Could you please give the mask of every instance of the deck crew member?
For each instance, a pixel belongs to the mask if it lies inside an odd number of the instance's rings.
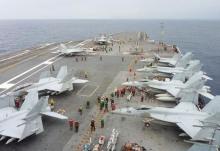
[[[104,128],[104,119],[101,119],[101,128]]]
[[[74,120],[73,119],[69,119],[69,122],[68,120],[70,130],[73,130]]]
[[[95,131],[95,121],[96,120],[92,119],[90,124],[91,130],[91,132]]]
[[[141,102],[145,101],[144,100],[144,95],[142,93],[141,98]]]
[[[86,104],[86,108],[89,109],[90,107],[90,101],[87,101]]]
[[[108,101],[106,99],[104,102],[105,112],[108,112]]]
[[[81,115],[82,115],[83,109],[81,105],[78,110],[80,114]]]
[[[77,121],[76,120],[74,124],[75,126],[75,131],[77,134],[79,127],[79,122]]]
[[[15,106],[18,110],[20,107],[20,102],[19,98],[16,98],[15,101]]]

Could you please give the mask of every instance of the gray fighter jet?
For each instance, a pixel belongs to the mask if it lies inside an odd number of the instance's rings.
[[[184,82],[180,80],[176,80],[175,78],[170,81],[149,80],[147,81],[132,81],[123,83],[122,85],[127,86],[132,86],[140,88],[147,88],[147,91],[152,93],[155,94],[156,98],[157,99],[161,101],[176,101],[176,98],[179,98],[181,95],[181,91],[186,89],[195,90],[200,94],[211,99],[214,97],[209,93],[210,91],[209,87],[204,85],[207,80],[211,80],[212,79],[205,75],[201,71],[196,73],[185,83]]]
[[[137,69],[137,72],[142,72],[147,74],[148,75],[156,75],[157,77],[159,76],[163,77],[167,77],[167,78],[171,77],[176,74],[184,74],[184,75],[186,79],[190,78],[193,74],[200,71],[202,67],[202,65],[200,61],[198,60],[191,60],[187,66],[185,67],[162,67],[158,66],[146,67],[139,69]]]
[[[38,134],[44,131],[41,117],[44,115],[64,120],[68,118],[67,117],[51,111],[49,106],[48,105],[48,96],[44,96],[39,99],[38,96],[37,90],[32,90],[34,91],[30,91],[26,97],[24,102],[19,110],[13,107],[12,103],[13,102],[8,100],[8,105],[6,105],[5,100],[0,100],[0,103],[2,103],[5,105],[1,105],[0,112],[0,141],[7,139],[6,144],[16,140],[20,142],[21,141],[27,137],[34,134]]]
[[[88,80],[80,79],[77,78],[72,76],[73,75],[69,74],[68,75],[67,66],[62,66],[60,69],[59,73],[58,71],[57,77],[53,77],[49,74],[45,74],[42,78],[42,75],[38,83],[34,83],[32,86],[28,87],[28,90],[26,91],[29,91],[33,89],[37,89],[39,93],[40,92],[43,92],[49,94],[59,94],[65,91],[69,91],[73,90],[73,84],[83,84],[88,82]]]
[[[60,44],[60,49],[56,52],[59,53],[62,55],[67,56],[75,56],[88,55],[96,53],[93,50],[93,48],[83,48],[82,46],[89,42],[91,40],[87,40],[80,43],[81,44],[75,45],[75,46],[71,48],[67,48],[65,44]]]
[[[176,125],[184,131],[185,133],[181,133],[180,136],[185,136],[185,134],[186,134],[191,137],[193,141],[210,141],[210,137],[211,139],[214,131],[209,128],[203,129],[202,127],[208,126],[207,125],[207,124],[215,122],[215,123],[220,124],[220,110],[219,112],[220,104],[220,96],[217,96],[212,100],[201,110],[196,106],[191,102],[193,102],[198,99],[198,93],[192,93],[184,95],[181,102],[176,106],[174,108],[156,107],[148,107],[144,106],[137,108],[132,107],[128,108],[123,108],[113,111],[113,113],[136,116],[147,118],[150,118],[149,123],[150,125],[150,121],[152,122],[159,123],[165,125]]]
[[[111,36],[100,35],[102,36],[98,37],[95,37],[94,42],[95,40],[95,43],[102,45],[104,45],[111,44],[113,40]]]
[[[152,63],[154,64],[155,63],[159,66],[174,67],[184,67],[188,64],[191,59],[192,61],[193,54],[190,52],[188,52],[184,55],[182,57],[180,53],[176,54],[171,58],[163,58],[156,54],[154,54],[154,58],[153,59],[151,58],[152,59],[147,58],[147,59],[140,60],[141,62]]]

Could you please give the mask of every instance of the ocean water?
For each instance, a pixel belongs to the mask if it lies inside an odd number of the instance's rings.
[[[131,31],[146,31],[151,38],[157,40],[163,39],[165,41],[171,44],[175,44],[184,52],[190,51],[195,54],[195,58],[200,59],[203,64],[203,69],[208,75],[214,79],[213,81],[209,81],[208,85],[212,87],[213,94],[220,94],[220,46],[220,21],[185,20],[2,20],[0,23],[0,54],[32,47],[43,43],[73,40],[80,40],[93,37],[101,33],[113,33]],[[163,23],[165,35],[161,38],[161,21]]]

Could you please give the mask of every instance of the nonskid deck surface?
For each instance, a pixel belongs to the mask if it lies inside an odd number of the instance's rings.
[[[112,46],[113,51],[107,53],[105,52],[98,52],[93,56],[87,56],[87,59],[82,61],[82,57],[78,56],[78,61],[76,61],[76,57],[64,57],[51,52],[57,51],[59,48],[59,44],[50,44],[42,46],[36,48],[32,48],[27,51],[16,52],[15,54],[8,54],[4,56],[0,56],[0,95],[5,94],[17,86],[26,83],[38,81],[41,72],[50,70],[52,63],[56,69],[52,74],[56,75],[60,66],[67,65],[69,70],[79,77],[84,79],[84,73],[88,73],[88,79],[90,82],[84,85],[76,85],[73,92],[66,92],[57,96],[51,97],[56,101],[55,112],[61,109],[65,110],[66,115],[79,121],[80,123],[80,127],[79,134],[69,130],[68,122],[59,121],[55,119],[51,119],[46,117],[43,118],[44,127],[45,131],[39,135],[29,137],[19,143],[13,142],[9,145],[5,145],[5,141],[0,141],[0,150],[7,151],[27,151],[31,150],[38,151],[47,150],[51,151],[70,150],[77,150],[82,144],[87,142],[88,138],[91,136],[94,143],[100,135],[104,135],[108,138],[113,128],[117,128],[120,132],[119,141],[116,149],[119,150],[123,144],[129,141],[139,143],[149,149],[155,150],[155,151],[163,149],[165,151],[171,150],[185,151],[190,145],[177,136],[179,133],[176,129],[155,125],[149,128],[143,128],[142,119],[126,117],[124,121],[120,116],[113,115],[108,113],[104,114],[100,113],[97,104],[97,96],[102,95],[108,95],[128,77],[132,78],[134,77],[127,72],[129,67],[136,68],[144,66],[140,63],[135,65],[134,61],[138,56],[124,55],[128,52],[133,51],[136,47],[137,37],[137,33],[120,33],[113,36],[113,38],[123,41],[121,44],[116,43]],[[151,55],[156,49],[158,52],[158,44],[148,43],[147,41],[143,41],[138,43],[147,53],[145,55]],[[91,135],[89,134],[89,126],[91,118],[95,118],[97,122],[97,131]],[[116,100],[118,106],[124,106],[141,103],[138,101],[133,101],[128,105],[124,97]],[[78,113],[78,109],[81,105],[85,106],[87,100],[91,101],[91,109],[83,109],[83,114],[81,117]],[[154,101],[146,100],[143,104],[166,106],[172,106],[172,104],[164,104]],[[105,128],[101,130],[99,121],[101,118],[105,118]],[[172,55],[170,51],[164,52],[161,47],[159,53],[165,56]],[[73,46],[81,42],[64,42],[69,46]],[[84,46],[89,48],[94,47],[94,43],[90,42]],[[133,100],[140,100],[139,96]],[[122,62],[122,55],[124,58],[124,62]],[[100,56],[102,56],[102,60],[100,60]]]

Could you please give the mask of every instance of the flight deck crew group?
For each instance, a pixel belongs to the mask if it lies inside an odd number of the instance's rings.
[[[98,96],[97,99],[99,106],[99,110],[104,113],[109,111],[109,103],[110,101],[111,110],[115,110],[116,108],[115,102],[114,99],[115,95],[117,97],[123,97],[125,95],[126,89],[125,88],[119,89],[118,89],[110,94],[110,97],[102,96],[104,97]],[[79,128],[80,124],[79,121],[73,119],[69,119],[69,124],[70,130],[73,130],[74,127],[75,129],[76,134],[79,130]],[[92,120],[90,122],[90,126],[91,132],[94,132],[96,129],[96,123],[94,119],[92,117]],[[78,109],[79,115],[82,116],[83,114],[83,107],[81,104],[80,107]],[[104,119],[101,119],[100,122],[100,127],[103,128],[104,128]],[[90,101],[87,101],[86,104],[86,109],[89,109],[90,107]],[[81,61],[85,61],[88,59],[85,57],[81,57]],[[77,56],[75,59],[76,62],[79,62],[79,58]],[[88,78],[88,74],[89,73],[85,72],[85,78]],[[102,61],[103,59],[103,58],[100,54],[99,60]],[[123,58],[122,56],[121,61],[124,62],[125,60],[124,56]],[[109,51],[112,51],[112,47],[111,48],[110,46]],[[107,48],[103,49],[105,50],[107,54]],[[119,45],[119,52],[121,48]]]

